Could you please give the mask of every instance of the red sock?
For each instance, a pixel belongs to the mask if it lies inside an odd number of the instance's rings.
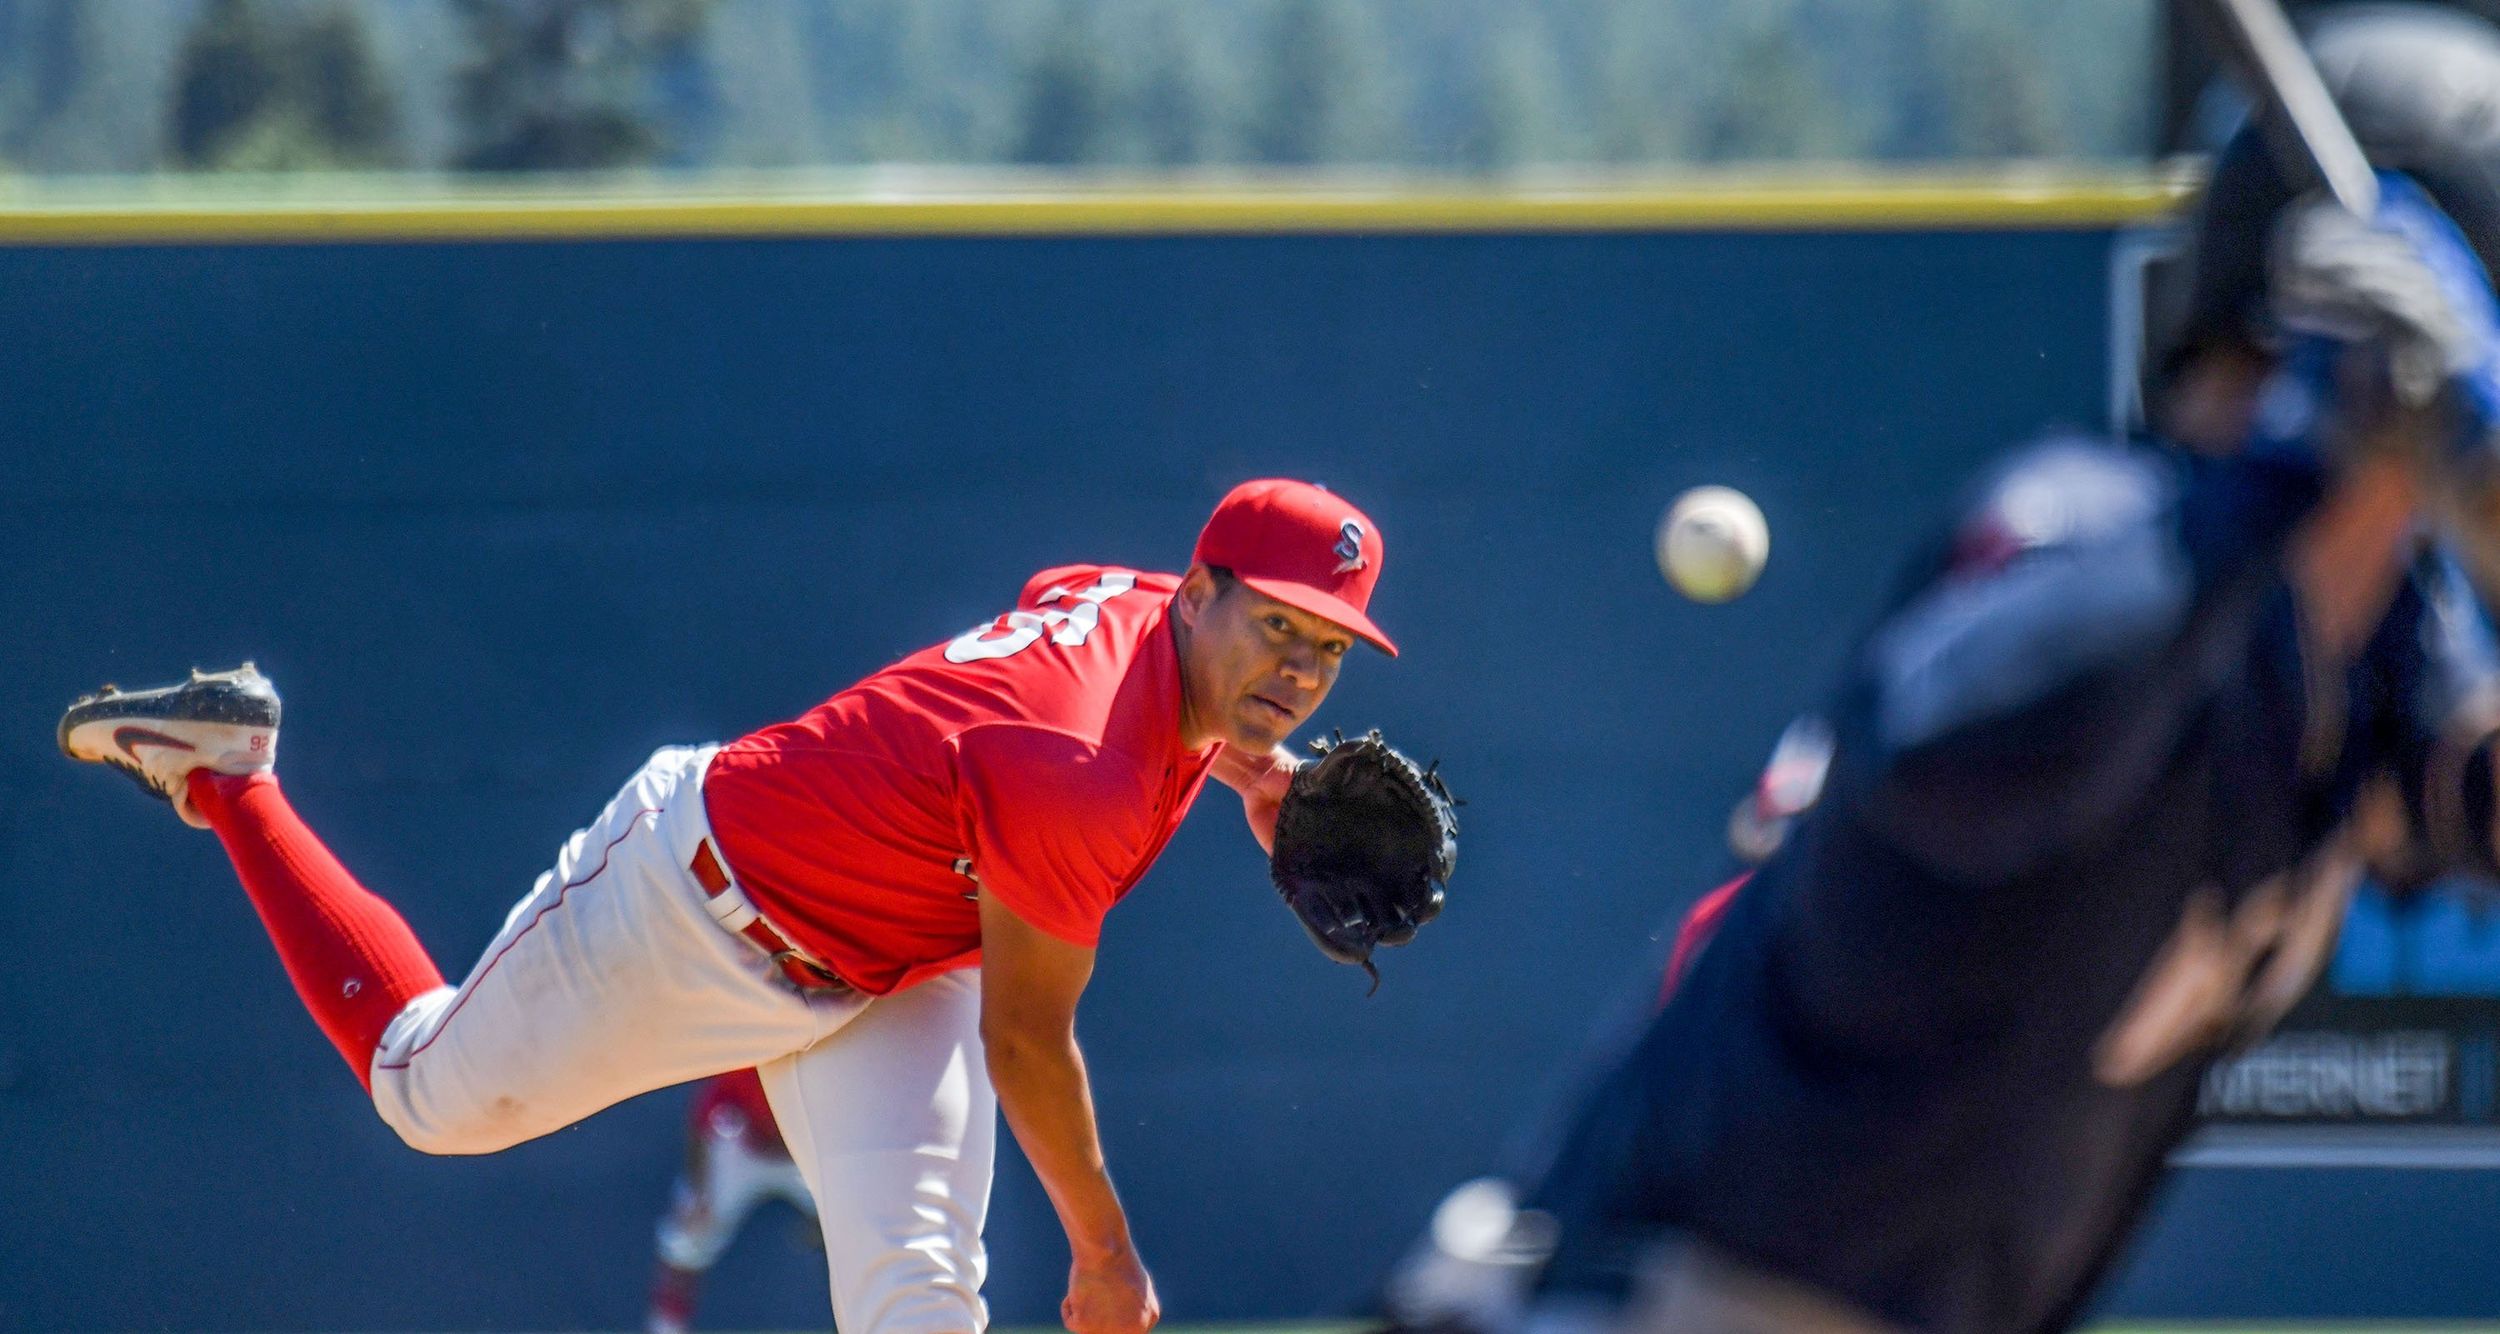
[[[221,839],[302,1001],[369,1092],[371,1062],[385,1029],[411,999],[442,985],[442,976],[402,918],[387,903],[360,885],[291,809],[273,774],[223,775],[201,768],[188,776],[188,798]]]

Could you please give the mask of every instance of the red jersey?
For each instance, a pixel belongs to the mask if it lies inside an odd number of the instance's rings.
[[[1167,613],[1178,576],[1074,565],[1045,571],[1028,582],[1013,612],[880,671],[792,721],[761,729],[721,749],[703,781],[707,815],[732,875],[771,923],[867,994],[883,995],[979,960],[978,890],[986,889],[1031,925],[1074,945],[1095,946],[1104,914],[1141,878],[1186,814],[1219,750],[1180,746],[1181,681]]]

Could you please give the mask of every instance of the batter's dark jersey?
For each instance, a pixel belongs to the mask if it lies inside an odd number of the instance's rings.
[[[2069,1326],[2191,1123],[2202,1076],[2218,1054],[2279,1018],[2326,957],[2350,882],[2336,835],[2366,784],[2395,783],[2419,833],[2457,862],[2490,864],[2489,695],[2496,679],[2488,621],[2450,564],[2427,556],[2348,672],[2318,665],[2280,572],[2290,532],[2319,497],[2319,476],[2295,461],[2211,463],[2073,440],[2032,447],[2001,469],[1859,648],[1830,712],[1839,742],[1823,800],[1741,892],[1651,1028],[1589,1098],[1532,1202],[1557,1214],[1564,1230],[1548,1283],[1564,1289],[1625,1268],[1632,1250],[1679,1231],[1913,1329],[1999,1333]]]

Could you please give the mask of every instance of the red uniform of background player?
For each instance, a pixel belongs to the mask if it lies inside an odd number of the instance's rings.
[[[431,1153],[487,1153],[553,1130],[648,1089],[754,1065],[822,1215],[837,1324],[847,1333],[979,1330],[995,1112],[1002,1109],[1060,1215],[1074,1255],[1062,1319],[1080,1334],[1138,1334],[1160,1311],[1104,1165],[1073,1022],[1103,914],[1142,878],[1209,775],[1241,791],[1254,833],[1267,846],[1293,762],[1280,747],[1324,698],[1358,637],[1395,652],[1364,612],[1383,560],[1380,534],[1360,511],[1316,486],[1265,480],[1236,487],[1207,522],[1185,575],[1073,566],[1037,575],[1009,614],[886,669],[801,716],[723,747],[668,747],[653,757],[593,824],[575,834],[460,987],[449,988],[397,913],[354,881],[296,816],[274,780],[277,695],[249,666],[156,691],[102,693],[71,706],[60,729],[68,754],[121,767],[221,838],[306,1005],[404,1140]]]
[[[755,1207],[777,1198],[800,1210],[812,1226],[816,1220],[815,1202],[779,1131],[757,1073],[749,1068],[713,1078],[700,1087],[690,1108],[684,1163],[673,1186],[670,1206],[657,1229],[657,1257],[646,1334],[685,1334],[691,1325],[702,1277],[728,1248]]]

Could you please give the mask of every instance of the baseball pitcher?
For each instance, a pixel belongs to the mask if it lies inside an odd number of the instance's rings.
[[[1061,1314],[1078,1334],[1138,1334],[1159,1319],[1159,1302],[1105,1165],[1073,1021],[1105,915],[1142,878],[1210,776],[1237,791],[1286,900],[1330,957],[1367,966],[1374,946],[1402,943],[1439,909],[1456,835],[1439,782],[1370,737],[1299,764],[1281,746],[1324,700],[1357,642],[1396,652],[1365,612],[1385,555],[1378,526],[1346,500],[1302,482],[1263,479],[1235,488],[1212,513],[1184,574],[1072,565],[1033,576],[1009,612],[878,672],[800,715],[725,744],[663,748],[559,854],[462,982],[450,987],[400,916],[347,872],[290,807],[274,772],[280,714],[276,689],[249,665],[156,690],[104,690],[71,706],[58,734],[72,758],[116,766],[222,841],[303,1002],[403,1140],[429,1154],[489,1153],[555,1130],[639,1092],[753,1065],[822,1218],[835,1318],[846,1334],[980,1330],[995,1113],[1001,1109],[1057,1209],[1074,1257]]]

